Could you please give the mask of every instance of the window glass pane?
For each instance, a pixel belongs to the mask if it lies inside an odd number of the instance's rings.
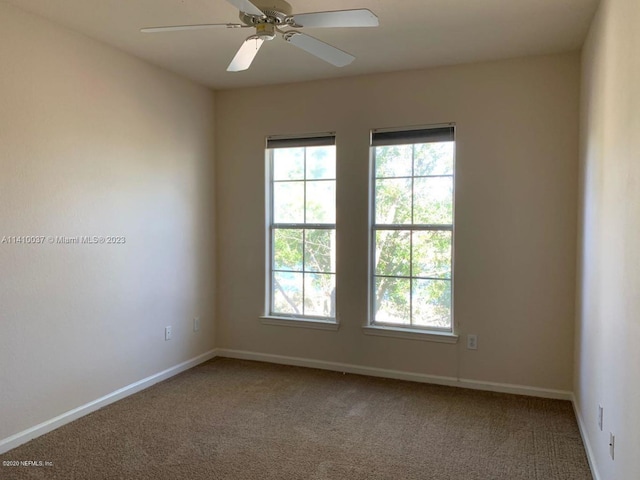
[[[283,229],[276,229],[274,233],[273,245],[274,255],[273,259],[274,263],[273,268],[276,270],[283,270],[302,271],[303,265],[303,230]]]
[[[273,200],[274,216],[273,221],[276,223],[304,223],[304,182],[279,182],[273,184]]]
[[[336,246],[335,237],[336,155],[335,145],[309,147],[275,148],[270,150],[273,180],[271,187],[273,205],[271,215],[273,224],[291,224],[292,228],[273,229],[271,252],[273,260],[272,270],[271,313],[298,316],[328,317],[335,318],[335,292]],[[305,229],[305,224],[329,224],[329,229]]]
[[[306,223],[318,223],[322,224],[327,223],[331,224],[335,223],[335,181],[308,181],[306,184],[307,191],[306,216]]]
[[[335,151],[335,146],[325,146],[321,147],[307,147],[306,172],[306,177],[308,180],[319,179],[336,179],[336,174]]]
[[[376,202],[375,223],[382,225],[387,224],[407,224],[411,223],[411,179],[381,179],[376,181],[375,202]]]
[[[410,280],[384,277],[375,277],[375,322],[402,325],[410,325]]]
[[[278,148],[273,150],[273,176],[274,180],[300,180],[304,179],[304,148]]]
[[[412,145],[393,145],[391,146],[376,147],[375,152],[375,163],[376,171],[375,173],[377,178],[386,177],[406,177],[412,175]]]
[[[303,277],[303,273],[283,272],[273,272],[273,313],[291,314],[302,315],[303,311],[302,305]]]
[[[375,246],[375,259],[376,263],[374,271],[376,275],[395,276],[410,276],[410,231],[380,230],[376,231]]]
[[[331,273],[335,273],[335,230],[306,230],[305,249],[305,271],[312,272]]]
[[[412,249],[413,265],[412,276],[417,277],[444,278],[451,278],[451,245],[452,233],[445,231],[414,231],[412,235]]]
[[[447,329],[451,329],[451,282],[448,280],[425,280],[413,279],[413,306],[412,319],[415,326]]]
[[[331,274],[316,274],[306,273],[304,279],[305,285],[304,314],[311,316],[335,317],[335,275]]]
[[[453,177],[414,178],[414,213],[413,222],[416,224],[453,224]]]
[[[437,143],[433,143],[419,144],[415,145],[414,172],[414,176],[441,175],[452,175],[454,163],[454,142],[441,142]]]

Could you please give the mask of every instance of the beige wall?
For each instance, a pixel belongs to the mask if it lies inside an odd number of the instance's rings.
[[[218,240],[218,347],[420,373],[569,391],[572,387],[573,361],[579,95],[579,57],[576,53],[271,87],[217,92],[216,129]],[[463,341],[456,345],[363,335],[361,327],[367,321],[368,135],[371,128],[441,123],[457,122],[457,168],[455,313],[460,334],[479,334],[479,350],[468,351]],[[338,332],[264,325],[258,320],[264,309],[265,260],[264,143],[266,135],[303,133],[337,131],[338,174],[338,284],[337,301],[341,326]]]
[[[0,440],[213,348],[213,171],[214,103],[211,91],[103,45],[0,3],[0,235],[126,235],[126,245],[49,245],[33,246],[0,244]],[[202,331],[193,333],[191,317],[202,316]],[[164,325],[173,325],[173,341],[164,342]]]
[[[602,480],[640,479],[640,293],[640,55],[640,3],[635,0],[604,0],[596,17],[583,52],[583,77],[581,151],[581,208],[579,236],[575,395],[596,466]],[[616,434],[616,458],[612,461],[609,456],[609,432]],[[604,431],[599,431],[596,414],[598,405],[604,406]]]

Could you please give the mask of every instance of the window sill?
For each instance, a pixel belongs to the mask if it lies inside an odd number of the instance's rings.
[[[313,329],[320,330],[328,330],[337,331],[339,328],[339,322],[327,321],[316,319],[291,318],[287,317],[267,316],[261,316],[260,318],[262,325],[268,325],[292,327]]]
[[[368,335],[391,337],[404,339],[425,341],[452,344],[457,344],[459,336],[453,333],[427,331],[415,329],[397,328],[368,325],[363,327],[363,332]]]

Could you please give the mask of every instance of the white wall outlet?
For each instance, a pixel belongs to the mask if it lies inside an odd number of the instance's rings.
[[[603,407],[600,405],[598,405],[598,416],[597,418],[598,426],[601,431],[603,430]]]
[[[610,433],[609,452],[612,459],[613,460],[614,460],[615,440],[615,436],[612,434],[614,433]]]
[[[200,330],[200,317],[194,317],[193,320],[193,331],[196,332]]]
[[[165,329],[165,341],[167,341],[171,340],[172,336],[172,327],[170,326],[166,326]]]
[[[467,337],[467,348],[473,350],[477,350],[478,346],[478,339],[476,334],[468,334]]]

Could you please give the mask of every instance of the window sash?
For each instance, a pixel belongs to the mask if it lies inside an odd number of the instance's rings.
[[[454,329],[453,320],[453,278],[454,274],[453,265],[453,225],[444,225],[443,228],[433,228],[437,226],[399,225],[392,226],[400,228],[386,228],[389,226],[377,224],[372,226],[371,253],[371,283],[370,287],[371,295],[371,312],[369,324],[375,326],[381,326],[402,329],[411,329],[452,333]],[[410,271],[409,275],[380,275],[375,273],[376,239],[375,232],[389,230],[412,232],[429,231],[440,231],[452,233],[452,248],[450,260],[451,264],[451,272],[449,277],[430,277],[413,274],[413,249],[410,250],[409,267]],[[449,282],[451,290],[451,296],[450,317],[451,323],[450,327],[423,326],[413,323],[413,304],[414,300],[413,289],[413,280],[421,280]],[[376,307],[375,284],[377,278],[385,278],[409,280],[410,284],[409,293],[409,309],[410,315],[408,324],[401,324],[390,322],[376,321],[374,312]]]

